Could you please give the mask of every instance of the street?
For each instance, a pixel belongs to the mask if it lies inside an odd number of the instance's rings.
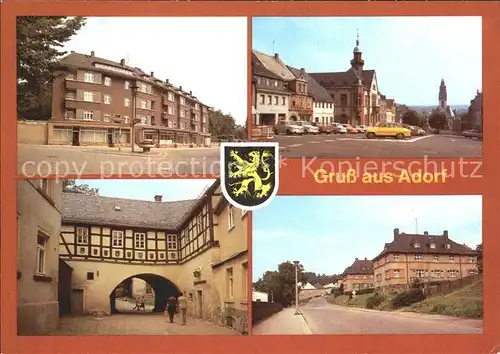
[[[63,146],[30,145],[18,144],[18,173],[30,177],[35,175],[42,176],[53,174],[62,177],[69,175],[81,176],[90,174],[108,176],[131,175],[139,177],[154,175],[166,177],[177,176],[193,176],[218,175],[220,168],[220,148],[201,148],[153,149],[148,153],[143,153],[141,149],[136,150],[141,152],[132,153],[129,148],[124,148],[120,151],[116,148],[79,147]]]
[[[426,315],[408,312],[387,312],[338,306],[328,303],[325,298],[314,298],[301,308],[302,315],[309,329],[312,334],[481,334],[483,330],[483,321],[474,319],[463,319],[434,315]],[[253,334],[308,334],[307,331],[301,331],[299,326],[291,326],[297,316],[293,316],[294,310],[285,312],[286,309],[267,319],[253,328]]]
[[[367,139],[363,134],[341,135],[331,134],[333,135],[311,135],[295,136],[281,135],[277,136],[272,140],[279,142],[282,157],[289,158],[313,157],[324,158],[353,158],[357,157],[364,158],[374,157],[385,158],[422,158],[426,156],[434,158],[482,158],[482,141],[467,139],[461,136],[441,134],[407,138],[403,140],[398,140],[394,138]]]

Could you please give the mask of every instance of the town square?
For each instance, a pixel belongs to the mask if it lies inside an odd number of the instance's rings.
[[[252,331],[254,335],[277,334],[285,335],[298,334],[481,334],[483,330],[483,250],[481,233],[482,221],[481,196],[451,196],[278,196],[264,210],[253,212],[253,278]],[[302,217],[283,223],[275,223],[290,214],[292,209]]]
[[[393,157],[398,158],[445,157],[482,158],[482,138],[483,130],[481,76],[481,17],[343,18],[263,18],[255,17],[253,21],[252,79],[252,138],[257,141],[274,141],[279,142],[282,156],[289,158],[308,157]],[[457,57],[450,54],[463,38],[466,33],[470,45],[466,55]],[[300,33],[296,40],[289,40],[290,33]],[[392,43],[388,52],[386,43]]]

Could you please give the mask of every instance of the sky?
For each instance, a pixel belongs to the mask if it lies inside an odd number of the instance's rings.
[[[85,26],[65,45],[63,50],[89,54],[93,50],[96,56],[119,62],[122,58],[127,60],[130,66],[138,67],[147,73],[154,72],[156,77],[163,80],[168,79],[176,86],[182,86],[184,91],[190,91],[204,103],[233,116],[238,124],[244,125],[247,115],[247,17],[99,17],[89,17]]]
[[[202,179],[131,179],[84,179],[80,180],[76,180],[76,184],[86,184],[93,188],[99,188],[99,196],[152,201],[155,195],[162,195],[162,201],[171,201],[197,199],[203,190],[213,184],[216,180]]]
[[[382,251],[384,244],[393,241],[393,228],[399,228],[400,232],[412,233],[428,231],[429,234],[442,235],[444,230],[448,230],[450,239],[460,244],[465,244],[472,248],[482,242],[482,196],[476,196],[278,196],[264,208],[253,212],[252,220],[253,224],[252,242],[253,282],[259,279],[266,270],[277,270],[278,264],[285,261],[300,261],[306,271],[324,274],[340,274],[357,259],[372,259]]]
[[[449,105],[469,105],[478,90],[482,90],[482,24],[481,17],[317,17],[284,17],[280,18],[262,17],[253,19],[253,49],[269,54],[279,53],[280,57],[286,64],[299,68],[305,68],[307,72],[341,72],[349,69],[358,29],[360,38],[360,47],[365,63],[364,69],[375,69],[381,93],[401,104],[412,105],[437,105],[440,81],[444,77],[447,87]]]

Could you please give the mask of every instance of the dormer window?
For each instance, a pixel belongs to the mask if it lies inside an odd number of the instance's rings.
[[[414,243],[414,248],[420,248],[420,243]]]
[[[445,245],[446,249],[451,249],[451,244],[447,244]]]
[[[432,244],[434,243],[430,244],[430,248],[433,249],[437,248],[436,247],[436,244]]]

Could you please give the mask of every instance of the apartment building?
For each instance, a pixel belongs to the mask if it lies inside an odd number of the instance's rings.
[[[477,263],[477,251],[458,243],[449,238],[448,231],[444,231],[442,235],[431,235],[427,232],[420,234],[410,234],[402,233],[396,228],[393,235],[393,239],[390,243],[386,243],[383,250],[373,260],[375,279],[375,287],[383,290],[403,288],[407,287],[416,279],[425,283],[432,283],[457,279],[477,274],[478,270]]]
[[[290,94],[285,81],[279,76],[264,67],[253,52],[252,55],[252,74],[255,81],[256,97],[255,108],[256,110],[253,124],[259,126],[273,126],[279,121],[288,119],[289,114]]]
[[[123,58],[118,62],[98,57],[92,51],[89,55],[72,52],[60,60],[53,73],[52,116],[48,126],[48,144],[63,145],[81,145],[124,146],[130,145],[133,128],[136,144],[146,140],[153,141],[156,147],[181,145],[198,146],[210,146],[209,117],[210,107],[199,100],[193,93],[170,83],[168,79],[162,80],[155,77],[154,72],[147,73],[138,68],[128,66]]]
[[[61,224],[61,204],[62,184],[55,180],[42,179],[30,180],[25,179],[18,182],[18,260],[17,283],[17,329],[19,335],[42,335],[57,329],[59,321],[58,280],[58,264],[59,260],[58,241]]]
[[[351,266],[347,267],[342,275],[342,284],[344,284],[344,292],[349,292],[372,288],[374,287],[374,281],[373,264],[371,260],[366,259],[361,259],[355,258],[355,259]]]

